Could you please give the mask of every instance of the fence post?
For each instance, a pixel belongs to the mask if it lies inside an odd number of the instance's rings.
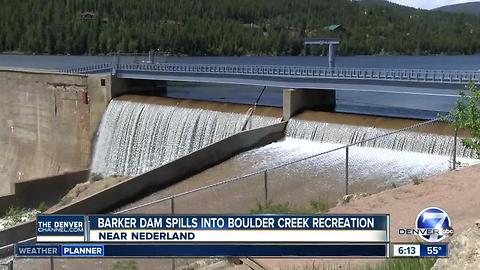
[[[175,196],[172,196],[171,199],[171,214],[173,215],[175,213],[174,208],[174,200]],[[172,257],[172,262],[171,269],[174,270],[176,269],[176,264],[175,257]]]
[[[455,127],[454,134],[454,139],[453,156],[453,167],[452,165],[453,170],[456,170],[456,160],[457,144],[458,133],[458,129],[459,128]]]
[[[268,185],[267,174],[267,170],[265,170],[264,173],[264,200],[266,206],[268,202]]]
[[[54,270],[54,258],[52,257],[50,257],[50,270]]]
[[[7,265],[7,270],[13,270],[13,259],[9,261]]]
[[[346,146],[346,158],[345,175],[345,195],[348,195],[349,193],[349,148],[350,147]]]

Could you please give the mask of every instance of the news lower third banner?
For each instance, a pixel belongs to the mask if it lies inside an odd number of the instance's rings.
[[[389,233],[389,215],[383,215],[94,215],[90,216],[72,215],[38,215],[37,220],[37,245],[18,245],[17,256],[64,256],[102,257],[175,256],[322,256],[328,257],[349,256],[383,257],[388,255]]]

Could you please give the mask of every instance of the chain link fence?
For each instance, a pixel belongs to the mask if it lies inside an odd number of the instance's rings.
[[[262,210],[268,203],[286,205],[300,211],[308,211],[308,207],[314,205],[321,210],[321,203],[328,207],[336,203],[345,195],[356,193],[373,193],[408,183],[415,183],[429,176],[467,165],[474,161],[474,153],[463,146],[454,129],[444,124],[439,118],[397,130],[387,130],[377,129],[372,137],[361,136],[353,138],[349,144],[331,143],[322,143],[322,148],[307,153],[303,156],[284,163],[278,164],[191,190],[170,195],[122,210],[117,213],[167,213],[186,214],[197,213],[244,214]]]

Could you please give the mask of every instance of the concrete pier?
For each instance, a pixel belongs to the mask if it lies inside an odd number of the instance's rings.
[[[332,112],[335,110],[336,100],[336,90],[323,90],[301,89],[283,89],[283,120],[287,121],[293,116],[307,109],[312,110],[316,110]]]
[[[144,94],[156,96],[160,95],[165,93],[167,88],[167,81],[155,80],[131,79],[126,79],[120,78],[113,76],[109,76],[108,80],[106,83],[109,90],[109,94],[107,96],[110,100],[121,95],[126,94]]]
[[[103,112],[95,104],[105,103],[104,94],[107,88],[101,86],[100,77],[96,76],[99,81],[91,80],[85,75],[75,75],[57,74],[39,71],[27,70],[20,71],[0,70],[0,92],[2,96],[0,103],[0,122],[3,127],[0,131],[0,151],[2,155],[0,162],[0,196],[11,193],[10,183],[61,174],[65,172],[84,170],[88,168],[90,158],[91,142]]]

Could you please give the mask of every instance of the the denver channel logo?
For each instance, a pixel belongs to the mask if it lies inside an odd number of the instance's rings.
[[[429,207],[424,209],[417,215],[416,222],[416,228],[403,228],[399,229],[399,235],[415,235],[419,237],[423,240],[429,242],[438,242],[443,240],[448,237],[453,235],[454,231],[452,227],[451,220],[449,216],[446,211],[440,208],[436,207]]]

